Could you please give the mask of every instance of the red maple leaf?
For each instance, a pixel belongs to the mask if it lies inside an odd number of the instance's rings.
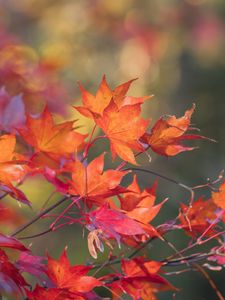
[[[225,181],[220,185],[219,190],[220,191],[212,192],[212,199],[215,204],[220,208],[224,210],[225,210]]]
[[[119,186],[122,179],[128,172],[123,171],[111,170],[103,171],[104,165],[104,153],[96,158],[86,167],[79,161],[75,161],[73,165],[72,176],[73,181],[71,182],[71,186],[68,191],[71,195],[78,195],[87,200],[89,204],[95,204],[100,205],[103,203],[103,199],[120,193],[125,191],[125,189]]]
[[[16,239],[12,237],[1,234],[0,235],[0,247],[5,247],[15,249],[22,251],[27,251],[28,249],[21,243]]]
[[[28,162],[24,158],[23,156],[18,154],[14,152],[16,143],[16,139],[14,135],[2,135],[0,138],[0,149],[3,149],[0,153],[0,189],[5,192],[10,194],[13,197],[17,199],[17,200],[26,204],[30,204],[26,197],[20,190],[13,186],[12,181],[17,183],[21,182],[24,177],[27,173],[29,169],[27,166]]]
[[[21,272],[25,272],[30,274],[36,277],[37,278],[41,279],[44,274],[45,274],[46,270],[46,268],[44,264],[43,265],[44,258],[39,256],[35,256],[26,251],[27,252],[23,251],[22,253],[21,251],[19,258],[16,262],[15,265],[20,271]]]
[[[135,175],[133,181],[127,188],[128,192],[122,196],[118,196],[121,204],[121,208],[125,213],[129,217],[139,222],[141,227],[147,232],[148,232],[150,236],[159,236],[159,234],[155,228],[148,223],[153,220],[160,210],[162,206],[166,200],[157,205],[154,205],[156,198],[156,182],[152,187],[145,190],[141,192]],[[137,241],[133,240],[131,244],[137,244]],[[146,237],[143,236],[144,240]],[[129,239],[126,241],[129,242]]]
[[[130,237],[147,235],[148,237],[148,232],[144,230],[140,224],[135,220],[129,217],[123,213],[118,210],[109,208],[107,203],[96,210],[86,214],[86,221],[85,226],[91,231],[88,238],[88,242],[89,250],[91,254],[94,258],[97,258],[96,248],[102,251],[103,246],[100,240],[104,240],[110,247],[109,239],[113,239],[117,241],[118,245],[120,246],[121,239],[124,237]]]
[[[182,203],[181,206],[181,211],[179,215],[179,219],[181,224],[181,227],[186,231],[188,235],[195,237],[197,237],[202,234],[208,229],[206,228],[210,228],[211,229],[206,232],[207,237],[215,233],[214,227],[216,226],[217,222],[214,223],[214,226],[211,226],[211,223],[215,221],[218,217],[218,221],[219,223],[218,212],[218,208],[216,204],[210,199],[204,201],[202,197],[201,197],[193,203],[191,207],[189,207]]]
[[[141,141],[149,145],[152,150],[161,155],[169,156],[173,156],[179,154],[180,152],[193,150],[196,147],[189,147],[182,144],[182,142],[186,140],[203,139],[208,139],[205,137],[200,135],[192,134],[186,134],[186,131],[189,129],[191,117],[195,108],[194,104],[191,109],[186,111],[183,117],[177,118],[174,116],[170,116],[166,118],[160,118],[155,124],[152,129],[150,134],[146,133],[141,139]]]
[[[4,292],[10,294],[18,294],[22,293],[24,287],[29,286],[28,285],[22,276],[17,268],[9,261],[8,257],[4,251],[0,249],[0,293]]]
[[[175,289],[171,284],[158,274],[162,265],[162,263],[155,261],[147,261],[142,257],[138,257],[131,260],[122,260],[122,269],[123,275],[117,275],[120,279],[115,281],[110,285],[112,288],[114,296],[113,299],[117,299],[118,294],[127,293],[135,300],[141,299],[146,300],[155,300],[157,299],[155,294],[160,291],[171,290]]]
[[[158,213],[165,202],[166,201],[164,201],[157,205],[154,205],[156,198],[156,191],[157,183],[155,182],[152,187],[141,191],[137,181],[137,178],[135,174],[133,181],[127,188],[128,192],[122,196],[119,197],[121,205],[121,209],[125,211],[128,216],[141,222],[146,224],[152,221]]]
[[[15,227],[21,224],[24,220],[21,213],[20,212],[19,213],[17,208],[12,206],[7,203],[7,207],[5,204],[1,203],[0,204],[0,223],[12,227],[10,226]]]
[[[26,289],[26,294],[29,300],[85,300],[85,298],[77,294],[69,292],[68,290],[59,288],[44,288],[38,285],[37,285],[33,291],[31,292],[27,290]]]
[[[70,292],[80,294],[89,292],[98,286],[102,286],[102,283],[97,279],[91,276],[86,275],[92,268],[88,266],[79,265],[75,266],[71,266],[67,256],[66,251],[65,250],[60,257],[58,261],[54,260],[49,257],[48,260],[48,266],[47,273],[49,277],[58,289],[59,288],[64,289]]]

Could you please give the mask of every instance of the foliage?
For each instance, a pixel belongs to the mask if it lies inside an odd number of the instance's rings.
[[[170,283],[170,277],[174,273],[165,271],[176,266],[182,267],[177,274],[187,271],[199,270],[208,280],[206,268],[220,270],[224,265],[224,187],[225,183],[221,174],[216,179],[194,187],[190,187],[150,170],[138,167],[140,156],[153,151],[160,155],[170,157],[196,148],[191,144],[196,140],[211,140],[201,135],[188,132],[198,130],[191,126],[191,117],[194,112],[195,105],[188,109],[182,117],[164,116],[153,124],[142,117],[142,106],[151,96],[136,97],[128,95],[133,79],[111,90],[104,75],[95,96],[87,91],[80,85],[82,105],[69,108],[76,111],[93,122],[93,129],[85,134],[79,133],[79,119],[59,123],[54,120],[53,111],[58,111],[58,106],[53,106],[51,90],[60,98],[64,89],[57,83],[57,70],[42,62],[33,62],[31,53],[20,45],[1,44],[1,70],[0,117],[1,134],[0,139],[0,185],[2,204],[0,208],[1,222],[15,221],[18,207],[11,212],[7,202],[9,196],[22,205],[32,206],[32,201],[21,189],[30,177],[40,176],[54,187],[54,193],[60,197],[53,204],[42,210],[9,233],[0,233],[0,296],[11,295],[15,298],[32,300],[47,299],[88,299],[104,299],[99,288],[110,291],[112,299],[120,299],[126,293],[133,299],[155,300],[161,292],[179,294],[179,287]],[[32,245],[25,246],[21,241],[28,240],[56,232],[60,241],[60,228],[68,228],[76,223],[87,235],[87,245],[91,257],[90,261],[81,265],[72,265],[67,256],[66,246],[59,259],[54,259],[48,254],[42,257],[32,253]],[[158,202],[155,190],[159,189],[157,182],[142,191],[136,175],[139,171],[154,175],[178,185],[189,193],[189,199],[177,208],[177,216],[172,220],[165,220],[152,224],[152,220],[162,211],[168,199]],[[141,254],[154,240],[173,249],[173,254],[158,260]],[[42,219],[50,220],[45,231],[21,237],[20,233]],[[177,231],[188,237],[187,247],[176,249],[175,245],[167,240],[166,235],[172,231],[176,240]],[[103,145],[105,140],[109,142],[109,150],[103,151],[93,159],[93,149],[97,142]],[[205,200],[203,195],[197,198],[194,191],[208,188],[211,192],[211,196]],[[38,101],[40,96],[43,102],[42,108],[34,113],[30,101]],[[224,299],[211,279],[210,283],[219,299]],[[114,167],[108,168],[106,161],[112,160]],[[132,183],[128,184],[123,180],[132,176]],[[199,248],[204,244],[207,249],[202,252]],[[103,258],[102,252],[107,252],[107,258]],[[51,213],[58,207],[57,213]],[[31,276],[35,278],[33,286]],[[44,88],[40,82],[45,81]],[[26,277],[24,273],[32,275]],[[105,272],[99,275],[100,270]]]

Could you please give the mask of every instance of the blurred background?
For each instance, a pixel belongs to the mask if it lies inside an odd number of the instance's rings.
[[[162,115],[169,114],[180,116],[196,102],[196,111],[192,118],[193,125],[201,129],[201,134],[215,139],[217,143],[203,141],[195,143],[201,148],[191,152],[183,153],[173,158],[160,157],[151,152],[151,161],[144,155],[139,161],[145,167],[192,186],[204,183],[208,177],[215,178],[225,166],[225,58],[225,2],[221,0],[121,0],[117,1],[99,0],[0,0],[0,85],[4,86],[11,96],[21,94],[27,110],[33,113],[41,111],[46,100],[52,112],[68,119],[79,118],[84,133],[91,128],[91,124],[72,110],[68,104],[77,104],[81,98],[76,81],[81,82],[85,88],[95,93],[103,74],[106,74],[110,86],[114,87],[125,81],[138,77],[131,87],[130,94],[138,96],[154,94],[154,98],[144,105],[144,117],[152,119],[151,125]],[[69,251],[72,262],[83,263],[88,255],[85,238],[83,241],[76,228],[62,230],[59,245],[58,233],[32,240],[32,247],[37,254],[45,254],[45,246],[49,249],[50,254],[56,257],[62,250],[65,244],[69,245]],[[160,295],[159,299],[195,300],[216,298],[207,281],[198,274],[187,274],[167,277],[175,285],[181,289],[174,299],[170,294]],[[167,196],[171,197],[165,209],[161,212],[156,224],[176,217],[179,203],[187,201],[188,195],[178,187],[159,179],[160,189],[158,196],[159,201]],[[52,186],[35,177],[27,180],[22,188],[34,204],[34,210],[39,209],[52,191]],[[160,244],[149,249],[150,257],[154,259],[165,257],[171,250],[165,253],[165,246]],[[138,174],[139,183],[143,188],[152,184],[154,177]],[[223,279],[224,273],[211,274],[224,294]],[[174,235],[168,236],[179,249],[188,242]],[[45,224],[33,226],[32,231],[44,231]],[[26,208],[21,214],[22,220],[28,218],[30,211]],[[93,157],[103,150],[96,147]],[[16,224],[9,224],[9,230]],[[205,190],[206,199],[209,191]],[[42,187],[37,189],[38,183]],[[15,222],[22,222],[20,218]]]

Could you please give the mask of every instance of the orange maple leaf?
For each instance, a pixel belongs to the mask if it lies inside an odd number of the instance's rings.
[[[163,201],[158,205],[154,205],[156,198],[156,182],[152,187],[145,190],[141,192],[138,184],[136,175],[135,174],[133,181],[127,188],[128,192],[123,195],[124,196],[119,196],[122,211],[129,217],[139,222],[140,226],[151,236],[159,236],[159,234],[155,228],[149,223],[154,219],[167,199]],[[134,246],[138,245],[138,241],[133,240],[129,239],[123,240],[127,243]],[[141,240],[144,241],[146,240],[146,235],[141,237]]]
[[[102,117],[96,118],[96,123],[104,132],[110,141],[110,146],[113,159],[117,155],[125,161],[135,164],[136,163],[133,151],[142,151],[144,150],[142,146],[139,141],[140,138],[145,132],[149,122],[141,118],[140,115],[141,111],[140,104],[130,105],[123,106],[119,109],[117,105],[112,100],[110,104],[104,111]]]
[[[155,124],[152,129],[150,134],[146,133],[141,139],[142,141],[150,146],[152,150],[161,155],[169,156],[173,156],[178,154],[184,151],[189,151],[194,149],[197,147],[190,147],[182,145],[182,141],[186,140],[203,139],[208,139],[205,137],[200,135],[192,134],[185,134],[189,128],[191,117],[195,109],[195,105],[193,104],[192,108],[185,112],[184,116],[177,118],[174,116],[170,116],[166,118],[160,118]]]
[[[118,86],[113,90],[111,90],[106,81],[106,77],[104,75],[97,91],[96,96],[93,95],[84,89],[81,84],[79,84],[81,92],[82,98],[83,106],[77,106],[75,107],[80,113],[89,118],[94,118],[98,115],[102,115],[104,111],[110,103],[111,99],[117,104],[118,108],[127,105],[141,104],[146,100],[151,98],[151,96],[138,97],[126,96],[131,84],[135,79],[129,81],[122,84]]]
[[[74,131],[73,129],[74,121],[70,121],[55,125],[52,116],[47,107],[46,106],[44,110],[39,118],[34,118],[28,115],[27,116],[26,125],[27,129],[20,129],[18,130],[20,134],[26,142],[34,147],[37,152],[42,152],[55,158],[60,157],[69,157],[73,153],[78,151],[83,144],[86,136]]]
[[[73,165],[71,186],[68,191],[73,195],[78,195],[84,198],[90,204],[101,205],[103,199],[122,192],[125,190],[121,187],[119,185],[122,179],[128,172],[123,171],[111,170],[103,171],[104,165],[104,153],[96,158],[86,167],[79,161],[75,161]]]
[[[164,201],[157,205],[154,205],[156,198],[156,189],[157,183],[155,182],[151,188],[146,189],[141,192],[140,188],[138,184],[136,175],[135,174],[133,181],[127,188],[128,192],[123,196],[119,197],[121,204],[121,209],[125,211],[128,216],[141,222],[146,224],[152,221],[156,215],[157,215],[165,201]]]
[[[181,228],[185,230],[187,234],[193,237],[196,237],[204,233],[211,225],[217,218],[218,209],[217,205],[213,202],[211,198],[207,200],[203,201],[203,198],[199,198],[199,199],[195,201],[191,207],[186,206],[185,204],[181,204],[181,211],[179,215],[179,219],[181,224]],[[214,227],[215,227],[217,222],[215,222],[214,226],[209,230],[208,230],[206,235],[209,236],[215,233]]]
[[[37,285],[33,291],[26,290],[26,294],[29,300],[73,300],[85,300],[85,298],[81,296],[76,293],[72,293],[66,290],[65,290],[58,288],[44,288],[38,285]]]
[[[50,278],[56,286],[58,288],[64,289],[70,292],[77,293],[86,293],[90,291],[94,288],[98,286],[102,286],[102,283],[97,279],[91,276],[86,275],[92,267],[88,266],[79,265],[71,266],[69,261],[65,249],[58,261],[54,260],[49,257],[48,260],[48,266],[47,273]]]
[[[220,185],[219,190],[218,192],[212,192],[212,199],[215,204],[222,209],[225,210],[225,181]]]
[[[162,263],[155,261],[145,261],[143,257],[138,257],[131,260],[122,260],[122,270],[124,275],[118,280],[112,283],[111,286],[115,295],[117,295],[125,292],[131,296],[134,300],[138,299],[149,300],[156,300],[156,293],[161,291],[170,290],[175,290],[175,288],[166,280],[158,274],[162,265]],[[118,297],[114,295],[113,299],[118,299]]]
[[[20,183],[23,178],[28,171],[27,162],[22,155],[20,155],[14,152],[16,144],[16,139],[14,135],[4,135],[0,137],[0,149],[3,149],[0,153],[0,178],[1,190],[2,190],[10,194],[11,196],[24,203],[29,204],[29,202],[24,195],[20,190],[13,186],[12,182]]]
[[[81,93],[82,95],[83,106],[82,107],[76,106],[75,109],[76,109],[82,114],[87,117],[92,118],[95,114],[99,114],[101,115],[110,102],[113,95],[113,93],[110,89],[106,81],[106,79],[104,75],[103,77],[95,97],[83,88],[81,84],[79,84]]]

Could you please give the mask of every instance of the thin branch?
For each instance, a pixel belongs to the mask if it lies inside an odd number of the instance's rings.
[[[205,240],[201,240],[201,241],[198,240],[194,243],[185,248],[184,248],[178,252],[181,254],[189,250],[190,250],[195,247],[198,246],[202,245],[219,236],[224,234],[225,233],[225,229],[224,231],[219,232]],[[176,253],[170,256],[166,259],[168,261],[177,256],[178,254]]]
[[[208,253],[197,253],[191,254],[191,255],[176,259],[170,260],[169,260],[166,259],[162,261],[165,267],[166,266],[178,266],[183,264],[192,263],[198,261],[203,260],[209,257],[210,256],[217,254],[217,251],[212,251]]]
[[[159,173],[152,170],[146,169],[137,168],[133,167],[129,167],[129,168],[124,169],[125,171],[129,170],[134,171],[139,171],[154,175],[159,177],[167,181],[177,185],[187,190],[188,190],[191,195],[191,199],[194,199],[194,193],[192,188],[176,180]]]
[[[43,216],[54,209],[62,204],[67,200],[70,198],[66,196],[66,197],[63,198],[56,203],[41,212],[28,222],[23,225],[17,229],[13,232],[11,234],[12,237],[16,236],[18,234],[26,229],[37,221]]]
[[[225,300],[225,299],[221,293],[218,289],[215,283],[203,267],[198,264],[194,264],[195,269],[199,271],[208,281],[210,285],[215,292],[219,300]]]
[[[42,236],[48,233],[54,231],[50,228],[46,230],[39,233],[33,235],[20,237],[17,239],[22,240],[30,239]]]
[[[156,237],[153,237],[149,239],[136,249],[127,257],[130,259],[140,252],[142,250],[153,241]]]
[[[51,229],[52,227],[53,231],[56,224],[66,213],[71,207],[79,201],[82,197],[77,197],[79,198],[75,198],[68,206],[68,207],[65,208],[56,219],[50,226]]]

